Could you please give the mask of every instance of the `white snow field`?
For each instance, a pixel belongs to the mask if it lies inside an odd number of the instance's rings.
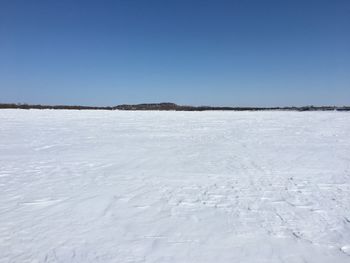
[[[173,262],[216,262],[289,262],[330,262],[335,263],[350,262],[350,114],[338,112],[140,112],[111,111],[20,110],[0,110],[0,262]]]

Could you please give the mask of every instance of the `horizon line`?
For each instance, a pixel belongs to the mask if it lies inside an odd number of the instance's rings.
[[[317,106],[313,105],[295,106],[267,106],[262,107],[252,106],[216,106],[204,105],[200,106],[184,105],[180,105],[175,103],[169,102],[160,102],[158,103],[149,103],[127,104],[122,104],[111,106],[97,106],[75,105],[55,104],[57,105],[41,104],[15,103],[0,103],[0,109],[38,109],[79,110],[125,110],[127,111],[138,110],[155,111],[153,110],[166,111],[221,111],[256,111],[269,110],[304,111],[350,111],[350,106],[342,105],[344,106],[327,105]]]

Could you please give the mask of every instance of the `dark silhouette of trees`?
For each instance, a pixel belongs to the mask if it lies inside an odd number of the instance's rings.
[[[350,111],[350,107],[348,106],[336,107],[338,106],[317,106],[287,107],[220,107],[204,106],[200,106],[178,105],[174,103],[164,102],[166,103],[155,103],[133,104],[124,104],[111,107],[82,106],[78,105],[42,105],[38,104],[34,105],[28,104],[0,103],[0,109],[40,109],[73,110],[142,110],[151,111],[155,110],[160,111],[225,111],[269,111],[273,110],[292,111]]]

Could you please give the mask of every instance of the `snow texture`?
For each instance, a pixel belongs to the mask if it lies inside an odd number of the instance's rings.
[[[316,262],[350,262],[350,114],[338,112],[141,112],[110,111],[0,110],[0,262],[182,262],[270,262]]]

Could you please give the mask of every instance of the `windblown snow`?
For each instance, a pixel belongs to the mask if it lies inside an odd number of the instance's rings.
[[[180,262],[226,262],[315,262],[350,262],[350,114],[338,112],[140,112],[110,111],[0,110],[0,262]]]

